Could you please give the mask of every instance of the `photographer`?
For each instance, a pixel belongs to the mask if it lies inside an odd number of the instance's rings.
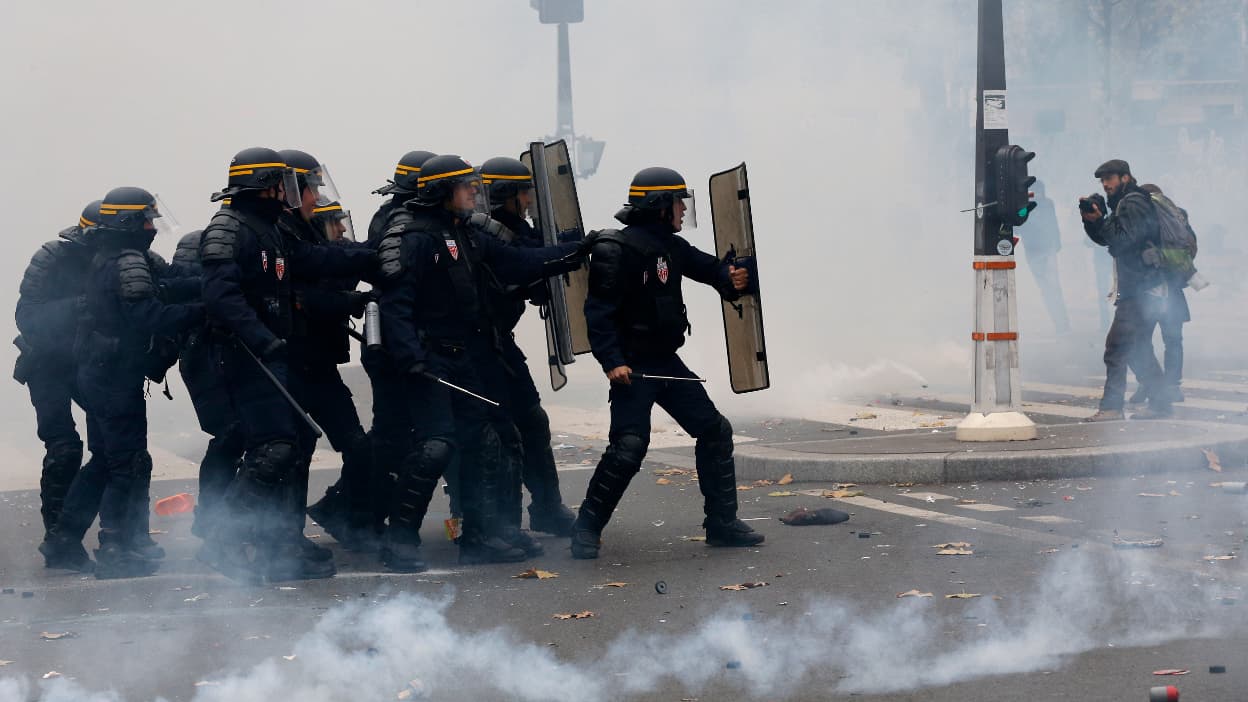
[[[1128,365],[1135,370],[1140,383],[1147,387],[1161,387],[1162,379],[1158,364],[1142,361],[1141,354],[1149,352],[1152,333],[1165,312],[1168,293],[1165,277],[1160,269],[1146,260],[1151,253],[1154,257],[1160,241],[1159,225],[1148,194],[1140,189],[1126,161],[1115,159],[1102,164],[1093,174],[1101,181],[1105,196],[1095,194],[1080,200],[1080,209],[1086,233],[1094,243],[1107,247],[1115,263],[1116,297],[1114,318],[1107,336],[1105,353],[1106,379],[1098,413],[1084,421],[1098,422],[1124,419],[1123,409]],[[1172,416],[1171,399],[1167,393],[1155,393],[1156,397],[1150,397],[1148,408],[1133,415],[1134,419],[1157,419]]]

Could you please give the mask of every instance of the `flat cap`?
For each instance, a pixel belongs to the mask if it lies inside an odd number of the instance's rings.
[[[1101,178],[1107,175],[1131,175],[1129,164],[1125,160],[1117,159],[1111,159],[1098,167],[1094,173],[1094,177]]]

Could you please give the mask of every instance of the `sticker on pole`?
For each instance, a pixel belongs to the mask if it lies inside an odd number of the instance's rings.
[[[988,130],[1003,130],[1008,128],[1005,90],[984,90],[982,99],[983,115],[983,129]]]
[[[1004,239],[997,242],[997,250],[1000,256],[1007,256],[1012,254],[1014,247],[1012,241],[1008,239]]]

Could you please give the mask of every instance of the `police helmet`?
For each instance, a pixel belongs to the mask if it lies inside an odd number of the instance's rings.
[[[98,225],[101,229],[125,232],[141,232],[147,229],[145,225],[149,221],[155,222],[161,218],[156,199],[151,193],[144,189],[136,187],[119,187],[111,190],[99,204]]]
[[[322,206],[317,206],[313,211],[311,222],[313,226],[320,229],[324,234],[326,239],[332,241],[340,239],[355,241],[351,216],[349,211],[343,208],[342,204],[336,201]]]
[[[100,222],[100,212],[101,200],[96,200],[87,204],[83,209],[79,219],[78,228],[85,229],[98,225]]]
[[[437,155],[424,162],[421,167],[421,173],[417,180],[418,188],[416,198],[421,205],[434,205],[442,203],[450,197],[455,187],[459,184],[477,182],[478,176],[475,168],[458,155]]]
[[[482,184],[487,190],[490,203],[496,207],[520,192],[534,188],[532,172],[524,163],[515,158],[502,156],[489,159],[482,164],[480,174]]]
[[[675,199],[692,197],[683,177],[677,171],[663,167],[651,167],[642,170],[635,175],[629,187],[627,204],[637,210],[662,210],[672,206]]]
[[[431,151],[415,150],[405,154],[396,165],[394,178],[385,185],[372,192],[376,194],[388,195],[393,194],[414,194],[418,189],[417,179],[420,177],[422,166],[426,161],[435,156]]]
[[[340,197],[327,166],[308,153],[300,150],[288,149],[278,152],[284,162],[294,171],[301,193],[304,189],[311,188],[316,194],[318,207],[337,201]]]
[[[287,165],[277,151],[262,147],[251,147],[238,152],[232,159],[229,166],[227,186],[211,198],[214,202],[243,193],[267,190],[280,185],[290,172]]]

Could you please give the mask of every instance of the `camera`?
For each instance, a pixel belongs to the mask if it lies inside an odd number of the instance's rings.
[[[1084,213],[1091,213],[1099,209],[1103,214],[1106,210],[1106,206],[1102,195],[1097,193],[1080,200],[1079,205],[1079,210]],[[1094,209],[1093,203],[1097,204]]]

